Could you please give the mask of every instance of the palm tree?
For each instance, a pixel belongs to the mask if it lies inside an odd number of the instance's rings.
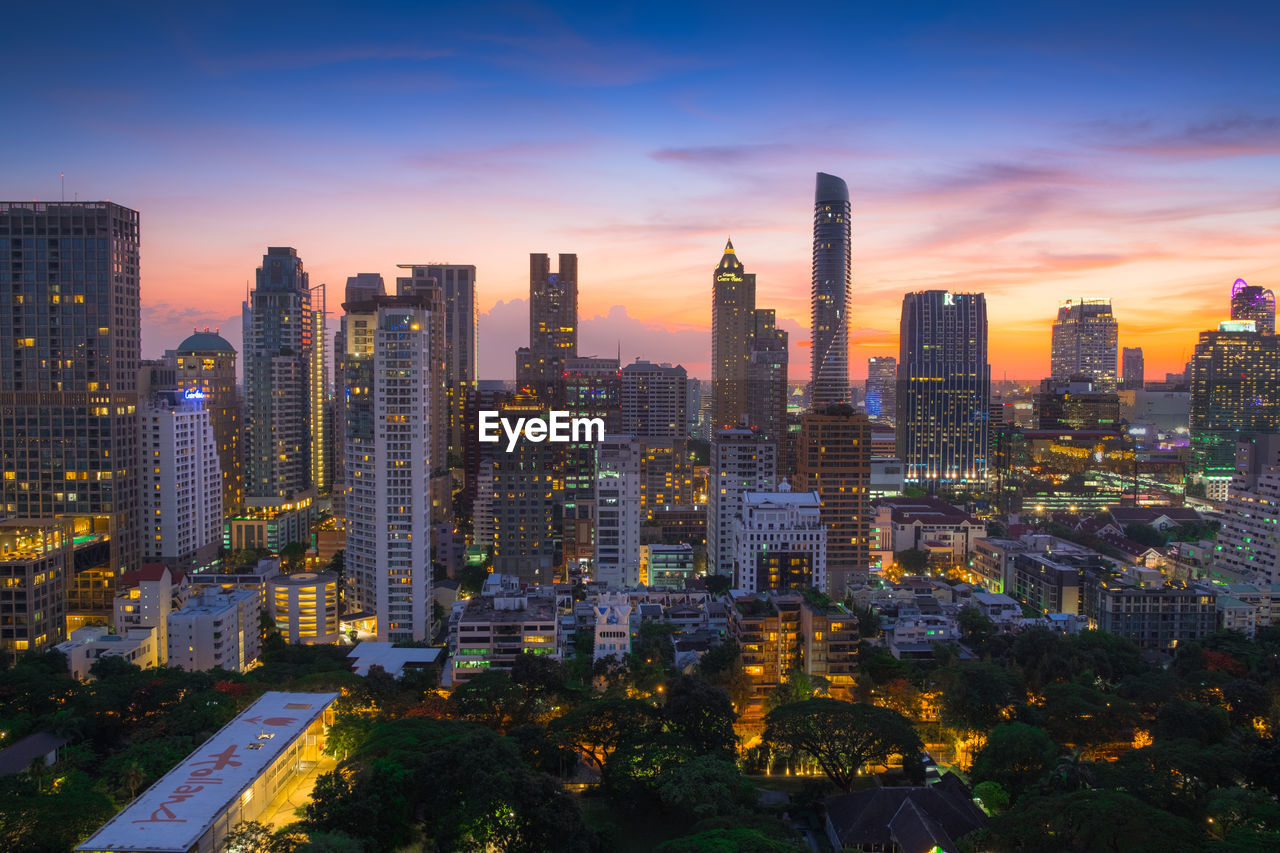
[[[1051,777],[1051,783],[1058,790],[1069,792],[1092,788],[1096,783],[1096,775],[1093,762],[1083,759],[1083,748],[1075,747],[1069,755],[1060,757]]]

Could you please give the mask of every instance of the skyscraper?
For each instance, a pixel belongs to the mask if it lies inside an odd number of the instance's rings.
[[[1250,285],[1242,279],[1238,279],[1233,283],[1231,301],[1231,320],[1251,320],[1255,321],[1257,331],[1262,334],[1274,335],[1276,311],[1274,292],[1260,286]]]
[[[817,410],[829,404],[849,402],[850,393],[848,363],[849,325],[852,274],[851,263],[851,213],[847,185],[841,178],[819,172],[816,181],[814,221],[811,300],[812,306],[812,356],[810,405]]]
[[[897,446],[907,482],[932,485],[985,482],[988,469],[988,433],[990,370],[987,358],[987,317],[985,295],[932,290],[905,294],[902,309],[897,397]]]
[[[112,202],[0,202],[0,249],[6,257],[0,276],[0,375],[0,510],[13,519],[36,519],[75,516],[76,535],[100,534],[109,550],[103,561],[83,565],[67,583],[71,610],[110,610],[117,576],[140,565],[141,533],[138,468],[139,427],[137,389],[140,361],[139,213]]]
[[[748,424],[757,430],[764,439],[775,443],[780,460],[786,443],[789,354],[787,332],[777,328],[775,309],[756,309],[753,313],[753,329],[751,347],[747,370],[747,404],[745,412]]]
[[[604,441],[597,445],[596,494],[595,579],[608,584],[610,588],[633,587],[639,585],[641,508],[641,470],[643,450],[638,438],[627,435],[607,435]]]
[[[324,371],[323,342],[324,317],[313,305],[313,290],[295,248],[270,246],[257,273],[256,285],[244,307],[245,431],[245,489],[247,498],[288,499],[321,487],[327,443],[323,430]]]
[[[686,506],[693,503],[692,467],[688,451],[687,430],[687,373],[682,366],[638,361],[623,367],[621,395],[622,432],[637,436],[644,447],[642,501],[645,518],[651,518],[658,507]]]
[[[343,336],[345,347],[343,374],[347,404],[344,419],[346,494],[346,564],[356,607],[376,613],[378,640],[422,640],[429,637],[432,570],[431,488],[435,426],[443,416],[435,390],[443,383],[431,338],[441,324],[432,315],[433,295],[414,291],[412,282],[402,282],[398,294],[389,297],[370,290],[352,292],[361,299],[344,303]]]
[[[1080,299],[1061,302],[1052,331],[1051,376],[1057,380],[1068,380],[1078,376],[1086,376],[1093,384],[1096,391],[1106,392],[1116,391],[1117,369],[1118,325],[1112,311],[1110,299]]]
[[[210,412],[204,406],[204,400],[182,391],[169,390],[153,393],[140,404],[142,448],[141,471],[141,494],[144,524],[143,555],[144,560],[163,562],[173,568],[198,570],[212,565],[222,542],[223,526],[222,500],[224,484],[219,465],[219,454]]]
[[[177,348],[176,387],[201,401],[211,420],[222,483],[222,508],[225,513],[239,513],[244,496],[240,436],[241,401],[237,392],[236,351],[218,332],[205,329],[186,338]]]
[[[532,394],[545,403],[554,405],[563,389],[560,381],[566,360],[577,355],[577,330],[578,259],[576,254],[559,254],[557,273],[550,272],[550,260],[547,254],[530,253],[530,345],[516,351],[517,384],[524,392]]]
[[[743,506],[743,496],[748,493],[772,491],[777,483],[777,452],[775,443],[767,440],[755,430],[738,427],[718,430],[714,433],[711,445],[711,463],[708,478],[708,494],[707,515],[708,573],[732,576],[734,567],[734,521],[741,517]]]
[[[1236,443],[1234,470],[1229,483],[1220,532],[1216,539],[1215,564],[1249,578],[1255,577],[1260,582],[1274,585],[1280,581],[1280,533],[1275,522],[1280,513],[1280,434],[1245,434]]]
[[[869,488],[871,480],[871,421],[847,404],[834,404],[820,410],[809,410],[803,414],[798,449],[798,469],[793,493],[817,492],[821,501],[820,520],[827,529],[826,549],[827,587],[823,591],[838,599],[843,598],[850,585],[865,577],[869,564]]]
[[[895,423],[897,403],[896,385],[897,381],[897,359],[888,355],[868,358],[868,375],[865,388],[865,406],[868,416],[873,420],[883,422],[891,425]]]
[[[734,426],[746,414],[748,402],[748,371],[753,342],[756,276],[747,272],[737,257],[730,239],[726,244],[721,260],[713,272],[712,327],[712,358],[713,430]]]
[[[434,279],[441,288],[444,308],[445,376],[448,406],[448,445],[451,452],[461,455],[464,426],[463,421],[467,391],[476,387],[478,358],[478,306],[476,288],[476,267],[472,265],[428,264],[423,266],[400,267],[412,269],[413,278]]]
[[[1207,495],[1211,500],[1224,500],[1227,495],[1227,487],[1235,468],[1236,441],[1240,433],[1270,433],[1280,431],[1280,350],[1275,336],[1257,333],[1253,320],[1232,320],[1220,322],[1218,330],[1201,332],[1191,366],[1191,401],[1190,424],[1192,455],[1191,473],[1204,481]]]
[[[1122,362],[1123,378],[1121,388],[1128,390],[1141,390],[1144,385],[1144,356],[1142,348],[1134,348],[1124,347],[1122,353]]]

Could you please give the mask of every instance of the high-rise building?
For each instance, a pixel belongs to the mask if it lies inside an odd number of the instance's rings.
[[[351,583],[352,606],[376,613],[378,640],[417,641],[430,637],[432,573],[431,493],[435,428],[443,416],[438,395],[432,392],[443,384],[432,338],[440,326],[431,308],[438,305],[429,293],[415,291],[409,282],[395,296],[355,292],[361,299],[344,303],[343,327],[344,355],[346,518],[346,570]]]
[[[1253,320],[1259,333],[1269,335],[1275,335],[1275,325],[1276,309],[1274,292],[1257,285],[1250,285],[1242,279],[1238,279],[1233,283],[1231,301],[1231,320]]]
[[[467,392],[476,387],[478,376],[478,307],[475,265],[437,264],[426,265],[425,276],[435,279],[443,289],[447,354],[445,369],[448,397],[449,421],[449,450],[461,457]]]
[[[516,576],[526,583],[542,584],[554,582],[564,564],[562,530],[564,503],[564,487],[561,445],[522,440],[509,452],[498,452],[493,455],[493,493],[492,506],[494,539],[493,544],[494,572]],[[531,400],[518,400],[499,407],[503,417],[514,418],[544,419],[548,416],[542,404]]]
[[[62,642],[66,637],[67,585],[75,570],[71,519],[14,519],[0,520],[0,587],[5,591],[0,597],[0,655],[11,666],[21,654],[29,651],[42,652]]]
[[[1144,354],[1142,348],[1134,348],[1124,347],[1122,353],[1122,381],[1121,388],[1128,390],[1141,390],[1144,386]]]
[[[1040,389],[1034,396],[1034,412],[1037,430],[1062,430],[1115,431],[1119,429],[1120,417],[1120,402],[1118,394],[1096,391],[1085,377],[1081,376],[1069,381],[1046,379],[1042,381]]]
[[[327,399],[323,337],[324,321],[323,309],[312,302],[317,295],[295,249],[288,247],[269,247],[257,272],[255,287],[244,305],[245,420],[244,424],[245,494],[253,498],[290,499],[303,493],[322,488],[328,442],[324,430],[323,402]]]
[[[551,273],[548,254],[530,253],[530,345],[516,351],[517,386],[527,393],[532,394],[545,403],[554,404],[559,398],[563,368],[567,359],[577,355],[578,320],[577,313],[578,278],[578,259],[576,254],[559,254],[557,273]]]
[[[869,565],[869,504],[868,493],[871,480],[871,423],[865,414],[856,412],[847,404],[834,404],[823,409],[807,411],[802,417],[795,488],[796,493],[816,491],[821,501],[821,522],[827,529],[826,560],[828,587],[823,590],[839,600],[853,583],[865,578]]]
[[[865,408],[869,417],[873,420],[883,422],[891,425],[895,423],[897,400],[896,392],[897,374],[897,359],[888,355],[868,358],[868,375],[865,388]]]
[[[225,513],[239,513],[244,497],[240,436],[241,402],[237,391],[236,350],[216,331],[195,331],[178,346],[176,353],[176,388],[200,400],[211,421],[222,481],[222,508]]]
[[[708,573],[732,576],[734,564],[734,523],[742,514],[744,494],[773,491],[777,482],[777,445],[752,429],[739,427],[718,430],[712,437],[707,509]]]
[[[332,494],[332,510],[337,523],[346,527],[346,493],[351,485],[347,478],[345,460],[348,431],[348,414],[353,411],[361,411],[367,417],[370,401],[363,397],[364,388],[372,386],[369,334],[369,316],[359,317],[359,327],[342,316],[333,344],[334,352],[334,381],[337,392],[334,396],[332,424],[336,439],[333,443],[334,471]],[[347,278],[342,304],[371,302],[386,295],[385,283],[381,275],[374,273],[361,273]],[[362,340],[352,353],[352,359],[348,361],[347,352],[349,325],[351,334]]]
[[[110,540],[107,563],[82,566],[66,582],[71,610],[100,611],[111,608],[117,575],[140,565],[141,539],[138,469],[139,429],[136,392],[140,366],[139,213],[112,202],[0,202],[0,250],[5,253],[0,289],[0,397],[0,511],[11,518],[44,519],[73,515]]]
[[[902,309],[897,395],[897,455],[904,463],[906,481],[928,485],[985,483],[988,470],[988,428],[990,385],[990,369],[987,358],[987,317],[985,295],[932,290],[905,294]]]
[[[788,348],[788,333],[776,327],[776,312],[772,309],[755,309],[754,314],[754,327],[747,373],[747,398],[746,417],[749,425],[757,429],[765,439],[777,445],[780,455],[785,446],[789,359]]]
[[[1280,431],[1280,350],[1275,336],[1257,333],[1254,320],[1221,321],[1218,330],[1201,332],[1191,366],[1191,402],[1190,427],[1192,450],[1191,474],[1204,481],[1207,498],[1221,501],[1227,497],[1227,487],[1235,468],[1236,439],[1240,433],[1270,433]]]
[[[1235,468],[1229,483],[1221,529],[1216,540],[1215,562],[1218,567],[1242,574],[1245,578],[1273,585],[1280,582],[1280,486],[1280,434],[1248,434],[1241,436],[1236,446]]]
[[[1107,392],[1116,390],[1117,367],[1118,327],[1109,299],[1080,299],[1061,302],[1052,331],[1051,374],[1053,379],[1068,380],[1075,376],[1087,376],[1097,390]]]
[[[650,519],[657,508],[665,506],[686,506],[693,503],[692,465],[689,457],[687,434],[687,374],[683,366],[637,361],[622,368],[621,405],[623,433],[637,436],[644,447],[642,505],[645,518]]]
[[[559,445],[563,475],[564,499],[562,524],[563,556],[568,565],[591,563],[595,558],[595,494],[597,447],[594,441],[580,441]],[[621,377],[619,360],[615,358],[573,357],[566,360],[563,379],[565,407],[576,415],[603,418],[606,434],[616,433],[621,423]]]
[[[851,212],[847,185],[841,178],[819,172],[816,181],[813,242],[812,279],[812,325],[811,406],[817,409],[833,403],[850,402],[848,359],[849,337],[849,315],[852,277],[851,260]]]
[[[626,435],[607,435],[604,441],[597,445],[596,482],[595,579],[608,584],[609,588],[620,589],[640,585],[641,467],[643,448],[638,438]]]
[[[713,430],[734,426],[747,412],[748,398],[748,369],[753,340],[756,284],[755,275],[746,273],[743,264],[737,259],[731,240],[726,243],[721,260],[713,272],[712,325],[712,356]]]
[[[214,564],[223,536],[223,483],[211,415],[201,399],[180,391],[159,391],[140,402],[141,438],[141,499],[144,523],[142,558],[182,569],[203,569]]]

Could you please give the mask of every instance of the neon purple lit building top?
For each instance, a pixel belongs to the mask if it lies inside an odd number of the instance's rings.
[[[1244,279],[1237,279],[1232,286],[1231,309],[1231,318],[1235,320],[1254,320],[1258,332],[1270,335],[1275,335],[1275,319],[1276,313],[1274,292],[1256,285],[1249,285]]]

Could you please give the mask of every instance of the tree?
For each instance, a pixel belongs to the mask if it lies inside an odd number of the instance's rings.
[[[992,729],[985,744],[974,759],[971,776],[974,780],[997,782],[1015,800],[1033,784],[1045,775],[1052,766],[1058,750],[1052,739],[1041,729],[1019,722],[1001,724]]]
[[[573,708],[565,714],[551,721],[549,728],[551,735],[570,747],[602,772],[609,758],[620,745],[635,739],[644,739],[658,728],[657,710],[647,703],[633,699],[615,699],[607,698],[585,702]]]
[[[922,779],[923,769],[920,763],[921,740],[908,720],[896,711],[871,705],[819,698],[784,706],[768,712],[763,739],[773,747],[807,755],[817,762],[829,779],[843,791],[850,791],[857,771],[870,762],[886,762],[890,756],[901,755],[908,773]]]
[[[472,677],[465,683],[454,690],[449,699],[449,707],[453,715],[460,719],[479,723],[493,729],[503,732],[530,721],[530,710],[525,691],[520,686],[513,683],[509,674],[500,670],[487,670]]]
[[[999,722],[1005,709],[1014,703],[1019,686],[1015,675],[1002,667],[986,663],[976,662],[963,664],[951,669],[944,681],[941,714],[943,721],[954,728],[970,731],[987,731]]]
[[[715,597],[719,597],[728,593],[732,584],[732,580],[729,575],[708,575],[706,578],[706,586],[709,593]]]
[[[929,552],[920,549],[912,548],[899,552],[895,555],[896,561],[903,574],[910,575],[922,574],[929,568]]]
[[[224,842],[225,853],[292,853],[301,839],[288,828],[275,832],[268,826],[256,821],[242,821],[228,833]]]
[[[1079,746],[1091,746],[1127,739],[1127,734],[1138,720],[1133,705],[1121,697],[1105,694],[1091,686],[1069,682],[1046,685],[1043,691],[1044,702],[1041,708],[1047,731],[1058,743]]]
[[[1082,853],[1097,851],[1124,851],[1128,853],[1164,853],[1171,850],[1204,849],[1197,843],[1202,837],[1192,822],[1147,805],[1133,796],[1120,791],[1095,790],[1050,797],[1029,797],[1004,814],[994,819],[983,848],[1002,853],[1029,853],[1033,851],[1078,851]]]
[[[670,681],[662,714],[667,730],[682,739],[700,754],[718,756],[730,760],[736,755],[737,739],[733,724],[737,716],[727,693],[696,676],[678,676]]]
[[[678,838],[664,843],[655,848],[656,853],[801,853],[809,848],[794,843],[770,837],[758,829],[742,828],[715,829]]]
[[[1151,525],[1136,522],[1125,525],[1124,536],[1146,547],[1164,547],[1168,542],[1168,536]]]
[[[279,552],[281,571],[285,573],[290,573],[302,570],[305,566],[306,554],[306,546],[300,542],[294,541],[285,545]]]
[[[999,814],[1008,808],[1010,801],[1009,793],[997,782],[991,781],[986,781],[975,785],[972,792],[974,799],[979,801],[984,810],[990,815]]]
[[[769,693],[765,701],[766,707],[770,709],[820,696],[829,695],[829,681],[821,676],[810,676],[802,669],[792,669],[787,674],[785,680]]]
[[[965,640],[982,647],[995,633],[995,623],[975,605],[968,605],[961,609],[958,616],[958,627]]]
[[[754,787],[740,772],[733,762],[709,756],[697,756],[683,763],[666,768],[655,780],[656,792],[664,808],[680,815],[689,823],[708,818],[743,813],[757,801],[757,793]]]

